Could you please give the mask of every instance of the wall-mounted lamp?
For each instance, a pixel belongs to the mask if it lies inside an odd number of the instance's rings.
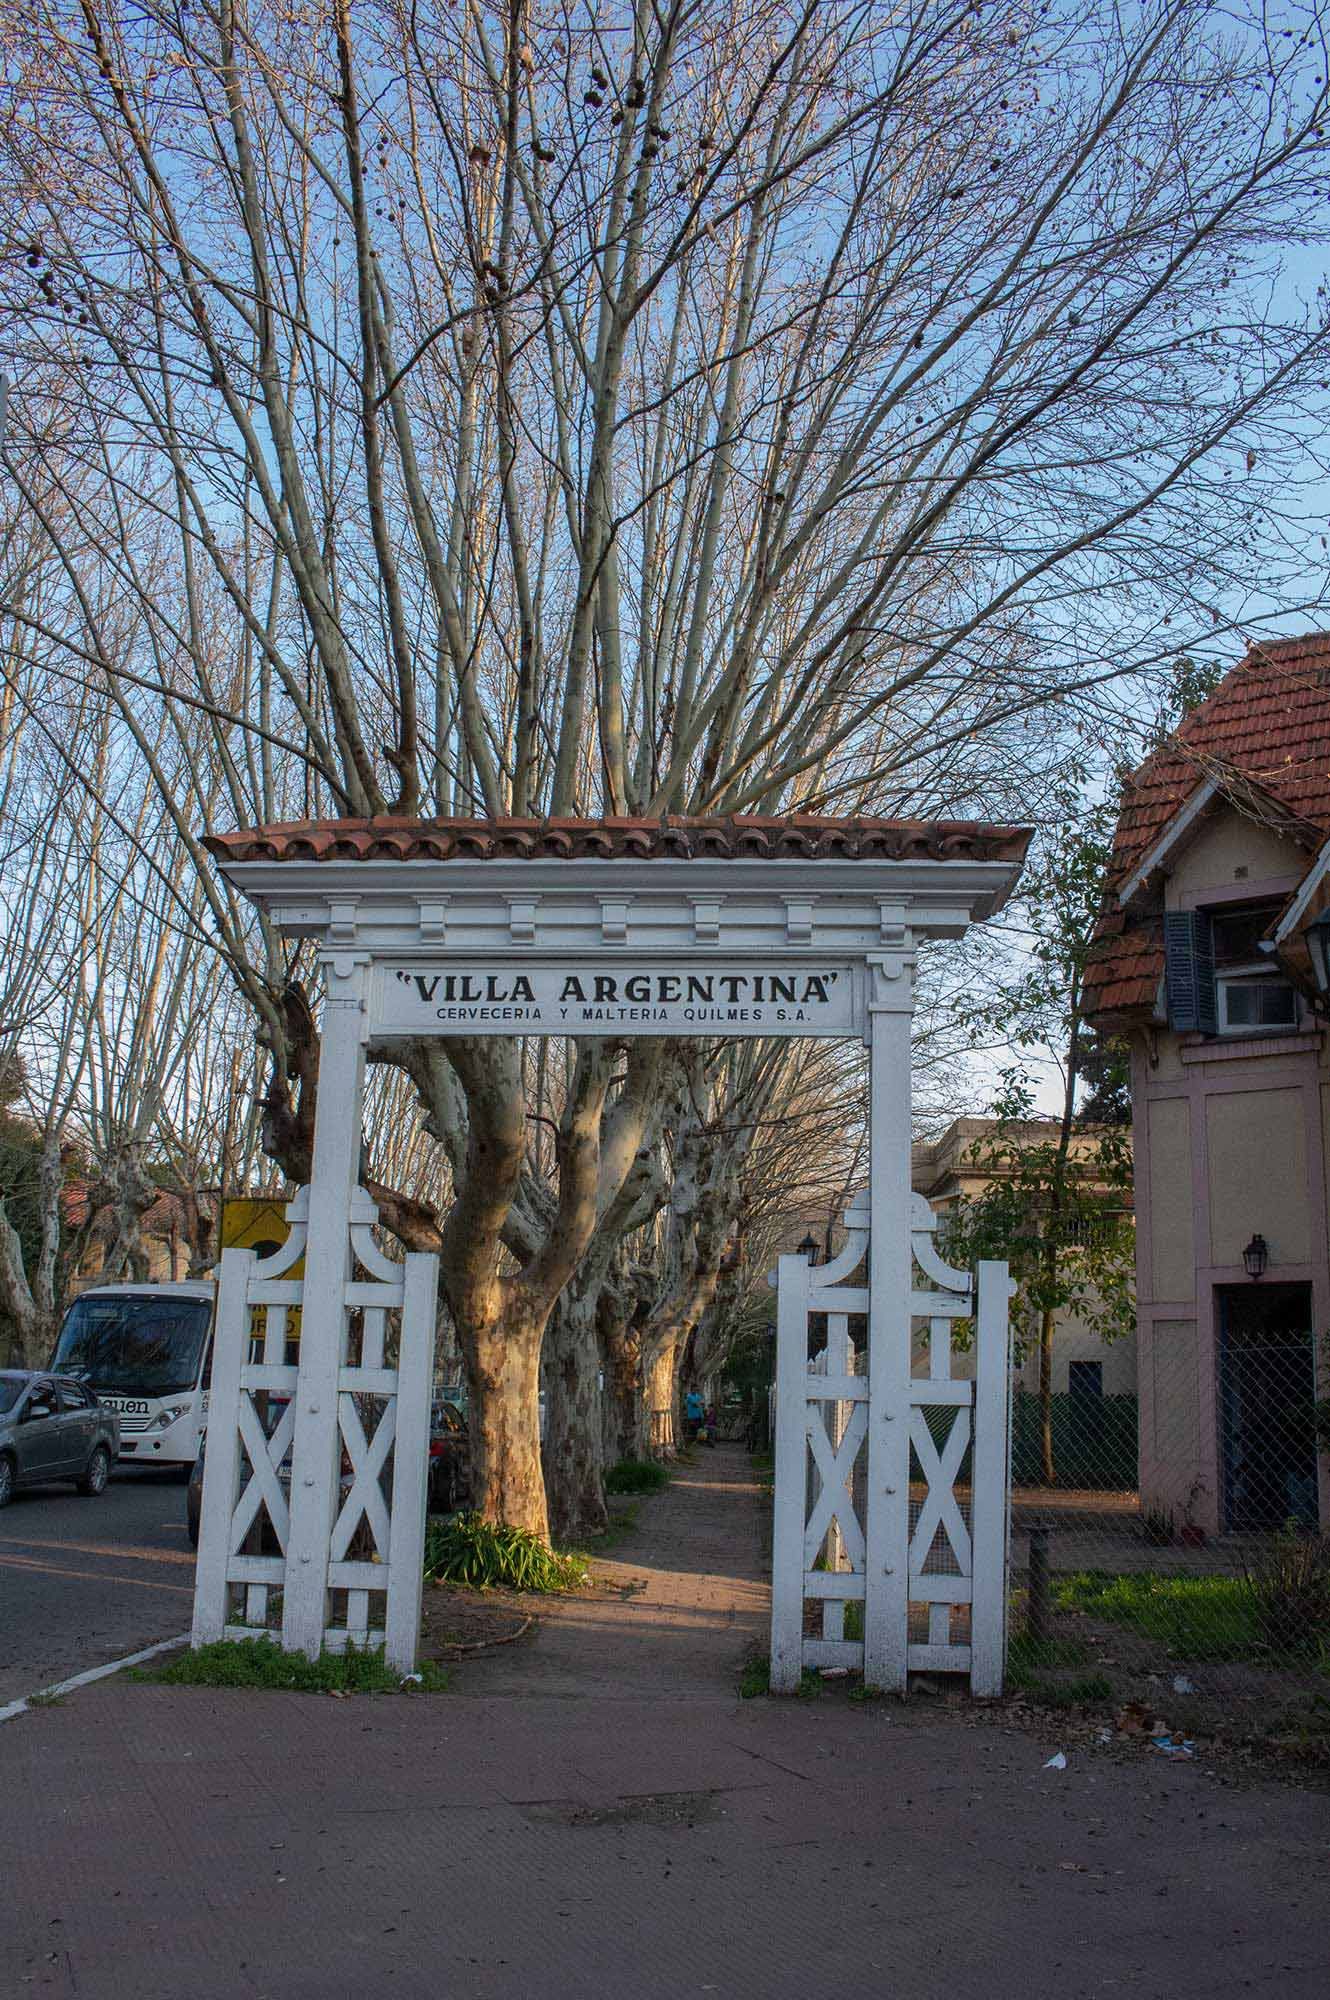
[[[797,1247],[799,1253],[811,1264],[816,1263],[819,1246],[818,1241],[809,1233],[802,1240]]]
[[[1247,1274],[1251,1279],[1258,1279],[1264,1275],[1268,1262],[1268,1246],[1262,1234],[1256,1232],[1242,1252],[1242,1261]]]

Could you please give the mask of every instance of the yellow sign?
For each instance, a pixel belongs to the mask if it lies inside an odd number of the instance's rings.
[[[284,1201],[265,1198],[232,1198],[223,1202],[219,1248],[251,1248],[261,1255],[270,1255],[287,1240],[289,1234]]]
[[[222,1205],[219,1249],[251,1249],[261,1256],[270,1256],[287,1241],[290,1232],[283,1200],[264,1198],[231,1198]],[[294,1364],[300,1336],[301,1316],[299,1307],[287,1307],[286,1311],[285,1358],[288,1365]],[[261,1342],[259,1315],[263,1308],[254,1308],[251,1315],[251,1340],[256,1349]],[[284,1277],[297,1280],[304,1277],[304,1261],[302,1256]]]

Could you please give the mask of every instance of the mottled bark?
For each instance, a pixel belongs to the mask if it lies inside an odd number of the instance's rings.
[[[102,1282],[129,1280],[143,1283],[149,1276],[149,1257],[143,1234],[143,1218],[162,1192],[144,1171],[140,1145],[131,1141],[119,1148],[103,1165],[98,1195],[111,1212],[110,1236],[101,1274]]]
[[[557,1540],[574,1541],[602,1533],[607,1522],[604,1488],[604,1451],[600,1387],[601,1359],[597,1325],[598,1283],[580,1284],[575,1279],[555,1304],[546,1333],[546,1434],[542,1451],[551,1532]]]
[[[548,1535],[548,1517],[541,1468],[538,1395],[541,1343],[546,1314],[538,1310],[522,1314],[511,1303],[504,1312],[468,1326],[463,1344],[469,1390],[472,1467],[472,1503],[487,1519],[531,1530],[545,1539]]]
[[[49,1362],[57,1325],[57,1285],[60,1236],[60,1195],[63,1182],[59,1134],[53,1129],[44,1138],[38,1169],[40,1237],[37,1261],[31,1274],[25,1268],[21,1240],[6,1211],[4,1191],[0,1189],[0,1320],[7,1320],[11,1329],[9,1361],[18,1367],[42,1367]]]
[[[643,1405],[644,1448],[637,1454],[642,1457],[653,1456],[664,1461],[674,1458],[683,1440],[679,1410],[678,1365],[682,1344],[678,1336],[669,1336],[654,1347],[645,1370]]]
[[[641,1326],[644,1303],[636,1288],[606,1288],[601,1293],[598,1333],[605,1388],[602,1416],[603,1453],[606,1463],[645,1457],[649,1441],[644,1420],[644,1397],[640,1374],[641,1350]]]
[[[4,1197],[0,1193],[0,1316],[7,1320],[11,1329],[9,1363],[19,1367],[36,1366],[49,1357],[51,1327],[39,1311],[25,1272],[20,1239],[5,1209]]]

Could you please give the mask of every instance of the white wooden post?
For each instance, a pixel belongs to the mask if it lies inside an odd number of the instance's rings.
[[[869,955],[870,1185],[867,1487],[863,1680],[866,1687],[904,1692],[908,1676],[909,1534],[909,1389],[911,1369],[911,1198],[910,1173],[911,966],[902,929],[899,950]]]
[[[344,952],[326,962],[327,986],[321,1040],[292,1458],[290,1537],[287,1555],[282,1634],[283,1647],[317,1658],[324,1644],[330,1539],[339,1493],[340,1449],[338,1378],[346,1341],[346,1286],[351,1268],[351,1203],[359,1172],[365,1050],[364,957]]]
[[[405,1674],[415,1667],[420,1623],[438,1265],[437,1255],[412,1253],[405,1259],[401,1336],[398,1359],[390,1544],[390,1576],[385,1618],[385,1657],[388,1664]]]
[[[801,1254],[783,1255],[778,1264],[775,1420],[772,1609],[770,1685],[773,1692],[792,1693],[798,1689],[803,1667],[804,1535],[807,1480],[806,1472],[808,1411],[807,1382],[809,1263]]]
[[[971,1691],[977,1696],[996,1696],[1002,1692],[1006,1649],[1008,1516],[1010,1499],[1007,1408],[1009,1364],[1008,1303],[1013,1289],[1005,1262],[984,1261],[977,1267],[976,1370],[972,1472],[971,1536],[972,1540]]]
[[[205,1456],[191,1641],[194,1648],[222,1639],[228,1619],[230,1538],[239,1489],[240,1443],[238,1426],[242,1371],[247,1355],[249,1332],[248,1284],[257,1258],[252,1250],[231,1248],[222,1251],[209,1394],[208,1441]]]

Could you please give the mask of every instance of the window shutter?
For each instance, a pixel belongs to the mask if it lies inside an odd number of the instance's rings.
[[[1164,917],[1166,993],[1168,1021],[1173,1030],[1214,1034],[1217,1030],[1216,993],[1213,946],[1210,919],[1203,911],[1167,912]]]

